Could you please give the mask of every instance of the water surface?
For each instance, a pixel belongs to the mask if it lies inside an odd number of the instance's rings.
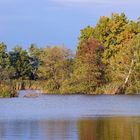
[[[71,95],[66,95],[62,96],[58,95],[42,95],[37,98],[23,98],[22,94],[26,94],[22,91],[20,98],[4,99],[0,99],[0,140],[140,140],[140,96],[107,96],[103,95],[97,96]]]

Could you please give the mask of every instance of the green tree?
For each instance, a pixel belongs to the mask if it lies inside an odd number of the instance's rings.
[[[0,43],[0,80],[4,80],[9,79],[12,74],[12,70],[10,66],[10,62],[8,53],[7,52],[7,47],[4,43]]]
[[[32,79],[37,79],[38,77],[38,69],[41,64],[41,54],[44,52],[42,50],[44,49],[38,48],[35,44],[31,44],[28,50],[28,51],[30,62],[32,66]]]
[[[65,80],[68,78],[71,72],[72,54],[70,50],[63,47],[60,47],[57,46],[53,47],[47,47],[43,49],[43,52],[41,56],[41,60],[42,64],[40,66],[38,70],[40,72],[39,75],[40,78],[46,80],[47,84],[47,87],[50,93],[57,93],[61,92],[58,90],[60,89],[63,82]]]
[[[14,74],[13,78],[18,79],[23,79],[21,80],[29,79],[31,78],[32,72],[32,67],[29,56],[26,50],[23,50],[20,46],[16,46],[18,47],[13,48],[12,52],[11,50],[9,54],[11,66],[14,68]]]

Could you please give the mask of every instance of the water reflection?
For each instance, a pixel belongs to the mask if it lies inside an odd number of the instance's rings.
[[[60,121],[51,121],[41,122],[41,127],[46,138],[46,140],[77,140],[77,135],[76,122],[74,121],[62,120],[58,120]]]
[[[87,118],[76,120],[57,120],[37,121],[20,121],[0,122],[0,140],[140,140],[140,117],[102,117],[98,118]]]
[[[140,118],[123,118],[120,117],[116,118],[99,118],[94,120],[89,119],[85,120],[79,120],[77,123],[79,136],[79,140],[140,140]]]

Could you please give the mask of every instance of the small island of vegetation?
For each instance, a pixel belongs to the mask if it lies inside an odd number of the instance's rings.
[[[66,48],[62,46],[48,46],[41,48],[33,44],[30,45],[28,50],[24,50],[21,46],[14,47],[11,51],[7,51],[7,47],[4,43],[0,43],[0,97],[13,97],[17,96],[16,91],[22,89],[40,89],[43,93],[58,94],[75,94],[79,93],[88,94],[133,94],[140,93],[140,19],[136,22],[130,20],[126,17],[124,13],[120,14],[113,13],[111,17],[101,16],[95,27],[88,26],[82,29],[79,37],[79,41],[77,45],[76,53],[74,55],[71,50]]]

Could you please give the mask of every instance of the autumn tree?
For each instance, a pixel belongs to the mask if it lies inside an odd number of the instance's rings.
[[[110,58],[116,54],[120,49],[121,48],[127,43],[128,43],[128,41],[132,39],[134,35],[134,33],[130,24],[129,25],[129,20],[127,18],[124,13],[119,14],[115,14],[113,13],[111,17],[112,18],[105,17],[101,17],[99,20],[99,21],[95,27],[95,37],[100,40],[103,44],[105,48],[104,56],[106,60]]]
[[[89,39],[89,38],[93,37],[94,33],[94,28],[90,26],[87,26],[87,27],[81,30],[80,31],[80,35],[78,39],[79,41],[77,48],[78,49],[80,49],[82,43],[83,43]]]
[[[98,88],[102,86],[105,82],[105,66],[102,61],[102,56],[104,51],[104,47],[95,39],[93,38],[89,38],[89,39],[82,43],[76,54],[75,62],[74,66],[74,70],[70,80],[68,82],[69,86],[67,86],[67,89],[71,90],[69,91],[71,92],[86,93],[95,94],[97,89]]]
[[[119,89],[113,92],[117,93],[115,94],[120,93],[124,94],[127,93],[135,93],[140,91],[140,71],[140,35],[138,35],[133,39],[132,39],[130,43],[126,44],[126,46],[122,48],[119,52],[110,63],[111,74],[112,80],[111,82],[112,84],[117,83],[118,87],[115,89]]]
[[[139,17],[137,22],[136,22],[132,20],[130,22],[131,28],[132,26],[133,31],[136,35],[140,33],[140,17]]]

